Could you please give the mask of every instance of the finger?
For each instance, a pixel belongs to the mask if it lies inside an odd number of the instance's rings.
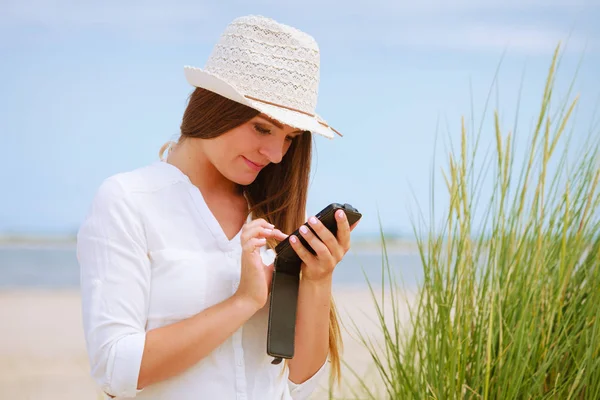
[[[343,210],[340,210],[335,213],[335,215],[337,222],[338,229],[337,234],[337,238],[339,243],[345,252],[349,251],[350,243],[350,229],[346,215]]]
[[[289,236],[278,229],[273,229],[271,237],[273,237],[278,240],[280,241],[284,240]]]
[[[323,223],[313,216],[309,218],[308,222],[311,227],[316,233],[318,237],[327,247],[331,255],[335,256],[339,261],[343,256],[343,250],[338,242],[338,240],[333,234]]]
[[[295,235],[290,235],[290,243],[292,247],[295,251],[301,260],[306,264],[312,263],[315,259],[315,256],[309,252]]]
[[[262,226],[266,228],[273,229],[274,227],[275,226],[262,218],[258,218],[258,219],[253,220],[247,225],[257,225]]]
[[[274,225],[262,218],[257,219],[253,220],[252,221],[243,225],[242,230],[242,231],[254,229],[255,227],[259,227],[261,226],[268,229],[273,229]]]
[[[273,228],[266,226],[263,224],[255,224],[245,229],[241,235],[241,239],[242,243],[243,243],[255,237],[271,237],[273,232]]]
[[[266,238],[252,238],[244,243],[242,247],[244,251],[248,252],[252,252],[266,244]]]
[[[250,228],[245,231],[241,236],[241,240],[242,244],[253,238],[257,237],[270,238],[274,238],[279,241],[285,240],[288,236],[278,229],[271,229],[265,228],[261,225],[257,225]]]
[[[312,248],[320,259],[326,259],[331,257],[332,255],[327,246],[309,229],[304,225],[302,225],[299,230],[301,234],[307,242]]]
[[[273,238],[274,238],[280,241],[285,240],[288,236],[278,229],[272,229],[262,228],[264,229],[258,231],[257,234],[258,237]]]

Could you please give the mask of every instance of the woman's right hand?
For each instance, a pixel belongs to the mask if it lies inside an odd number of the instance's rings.
[[[257,310],[263,307],[266,303],[267,299],[273,272],[273,264],[268,266],[263,263],[260,253],[260,248],[266,244],[268,238],[274,238],[280,241],[285,239],[288,236],[263,219],[256,219],[244,225],[241,234],[242,255],[241,264],[241,275],[239,287],[236,292],[236,296],[251,303]]]

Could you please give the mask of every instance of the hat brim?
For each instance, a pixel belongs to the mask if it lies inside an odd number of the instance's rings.
[[[192,86],[206,89],[236,102],[249,106],[282,123],[297,129],[308,131],[325,137],[332,140],[334,136],[334,131],[328,127],[322,124],[314,117],[299,112],[249,99],[247,98],[231,84],[217,76],[199,68],[189,66],[185,66],[184,69],[186,80]]]

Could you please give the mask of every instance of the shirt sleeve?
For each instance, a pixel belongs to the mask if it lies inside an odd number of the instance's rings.
[[[327,359],[318,371],[311,377],[307,380],[299,384],[297,384],[288,379],[288,385],[290,392],[291,398],[294,400],[304,400],[309,398],[314,391],[318,386],[320,382],[322,377],[326,374],[329,369],[329,359]]]
[[[128,398],[135,397],[138,392],[137,384],[145,342],[145,329],[149,297],[150,277],[150,263],[147,254],[144,230],[136,208],[117,180],[113,177],[103,182],[95,196],[90,210],[77,234],[77,256],[80,267],[80,284],[82,299],[82,319],[92,377],[107,395]]]

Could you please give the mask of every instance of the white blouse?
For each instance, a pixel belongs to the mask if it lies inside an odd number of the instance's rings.
[[[140,390],[136,388],[147,331],[183,320],[232,296],[239,285],[241,262],[240,232],[230,241],[205,202],[200,190],[176,167],[161,160],[147,166],[112,176],[102,183],[77,236],[77,256],[80,264],[83,323],[92,376],[103,391],[119,399],[128,398],[172,400],[225,399],[249,400],[288,399],[298,400],[308,398],[328,369],[327,361],[313,377],[299,385],[290,381],[284,363],[271,365],[272,358],[265,353],[269,302],[220,346],[182,374]],[[274,260],[274,251],[264,248],[261,252],[264,262],[269,265]]]

